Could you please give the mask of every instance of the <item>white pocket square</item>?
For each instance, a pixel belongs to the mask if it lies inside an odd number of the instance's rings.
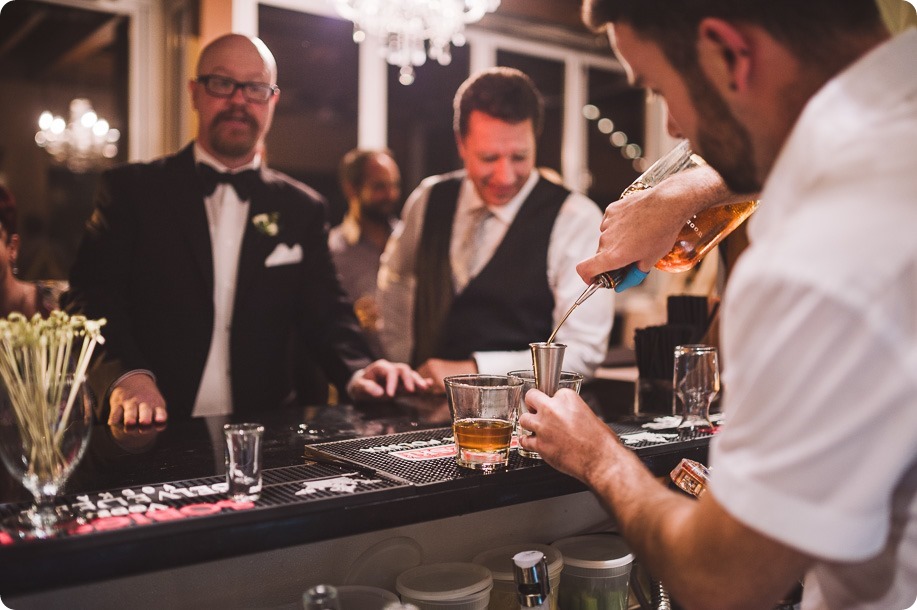
[[[302,261],[303,254],[301,245],[297,243],[291,247],[283,243],[279,243],[270,255],[266,258],[264,263],[265,267],[271,267],[298,263]]]

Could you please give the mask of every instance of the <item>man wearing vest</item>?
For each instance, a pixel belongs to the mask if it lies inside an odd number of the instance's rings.
[[[405,203],[402,227],[388,240],[379,275],[380,338],[387,357],[409,361],[441,388],[443,376],[475,372],[504,374],[510,370],[532,368],[528,343],[546,341],[555,325],[585,287],[575,271],[576,262],[593,254],[602,214],[596,203],[542,177],[535,167],[536,141],[543,124],[543,100],[531,80],[519,70],[495,68],[473,75],[459,89],[454,100],[454,131],[464,170],[424,180]],[[601,291],[578,308],[557,334],[556,341],[567,345],[563,368],[590,376],[605,357],[613,317],[613,291]]]

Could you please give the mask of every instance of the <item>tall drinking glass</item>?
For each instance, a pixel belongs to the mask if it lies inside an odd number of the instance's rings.
[[[674,356],[674,374],[673,378],[674,400],[681,403],[682,419],[678,427],[679,434],[689,434],[700,429],[709,429],[713,427],[709,419],[710,406],[720,389],[717,348],[711,346],[695,344],[676,346]]]

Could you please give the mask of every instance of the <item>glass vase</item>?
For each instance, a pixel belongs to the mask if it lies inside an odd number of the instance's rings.
[[[55,505],[55,500],[84,453],[89,439],[92,420],[92,405],[89,391],[82,379],[76,381],[73,374],[66,374],[55,378],[46,378],[37,383],[13,383],[11,389],[6,382],[0,382],[0,457],[8,470],[34,497],[34,503],[30,508],[4,521],[4,528],[24,538],[48,538],[58,533],[72,522],[73,516]]]

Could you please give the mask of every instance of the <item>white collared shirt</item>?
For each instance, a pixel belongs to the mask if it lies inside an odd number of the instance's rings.
[[[402,224],[389,240],[382,258],[379,276],[378,295],[381,320],[380,335],[386,358],[393,361],[408,362],[414,346],[413,323],[416,279],[415,266],[430,188],[444,177],[436,176],[424,180],[408,199],[402,214]],[[547,255],[547,279],[555,301],[552,317],[555,326],[586,287],[575,269],[577,263],[593,255],[599,238],[602,213],[596,204],[581,194],[571,193],[562,205],[551,233]],[[571,315],[557,334],[556,341],[567,344],[563,369],[592,375],[605,356],[614,315],[614,293],[608,289],[597,292]],[[505,205],[489,207],[493,215],[485,232],[485,242],[480,246],[479,271],[491,257],[503,239],[508,228],[538,180],[538,174],[534,170],[519,194]],[[450,262],[454,271],[465,263],[458,259],[459,242],[467,232],[475,209],[485,205],[466,177],[461,184],[450,246]],[[512,370],[532,368],[530,350],[474,352],[473,357],[480,372],[502,374]],[[545,341],[548,337],[533,337],[532,341]],[[463,171],[445,177],[464,176]]]
[[[917,146],[917,75],[911,66],[917,54],[917,32],[913,28],[870,52],[831,80],[810,99],[783,146],[761,194],[762,205],[749,224],[750,245],[733,270],[725,296],[722,323],[726,425],[711,443],[712,495],[725,510],[752,529],[814,558],[804,583],[803,609],[883,610],[909,607],[917,594],[917,237]]]
[[[227,183],[219,183],[211,195],[204,200],[209,226],[213,265],[214,293],[214,321],[210,348],[192,413],[194,417],[230,414],[233,410],[231,380],[230,342],[234,301],[240,249],[248,218],[249,202],[240,200],[234,188]],[[256,156],[252,162],[242,167],[231,170],[211,156],[195,142],[194,153],[196,163],[205,163],[218,171],[234,173],[250,169],[257,169],[260,165],[260,156]]]
[[[503,206],[488,206],[478,195],[472,183],[468,180],[463,180],[461,184],[451,236],[450,249],[450,260],[453,264],[453,283],[456,294],[461,293],[472,279],[477,276],[486,264],[491,259],[525,200],[531,193],[539,178],[538,172],[533,171],[517,195]],[[474,256],[474,263],[468,273],[462,272],[467,266],[468,261],[464,260],[463,243],[465,237],[473,229],[470,225],[478,222],[479,216],[486,207],[487,215],[483,222],[483,227],[477,231]]]

